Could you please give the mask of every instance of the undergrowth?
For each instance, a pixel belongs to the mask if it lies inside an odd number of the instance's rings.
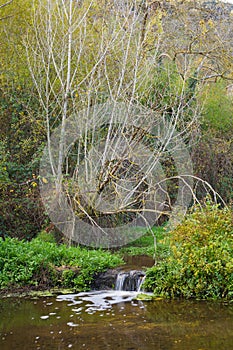
[[[31,241],[21,241],[15,238],[6,238],[5,242],[0,238],[0,289],[24,287],[28,287],[32,286],[37,287],[48,287],[73,288],[78,291],[87,290],[91,283],[94,274],[123,263],[121,259],[118,255],[113,255],[109,252],[105,252],[101,250],[90,250],[78,247],[68,247],[64,244],[58,245],[56,243],[44,241],[40,238],[36,238]]]

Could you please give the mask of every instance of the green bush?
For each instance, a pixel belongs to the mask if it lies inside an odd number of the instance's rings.
[[[25,241],[20,241],[14,238],[6,238],[6,241],[0,240],[0,289],[31,286],[44,287],[52,287],[73,288],[77,290],[84,290],[88,289],[95,273],[103,271],[122,263],[122,260],[117,256],[101,250],[90,250],[78,247],[68,247],[64,244],[60,245],[53,243],[44,241],[39,238],[35,238],[31,242]]]
[[[148,270],[145,286],[148,290],[153,290],[156,295],[168,297],[178,297],[202,299],[233,299],[233,215],[231,211],[226,209],[220,209],[216,206],[212,205],[208,205],[203,209],[197,206],[174,231],[170,233],[170,254],[167,259],[161,262],[156,266]]]
[[[220,80],[214,84],[213,83],[206,86],[202,92],[201,99],[204,103],[204,116],[202,125],[203,129],[212,129],[217,132],[224,133],[230,132],[232,135],[232,128],[233,116],[232,112],[233,108],[233,102],[232,97],[227,95],[227,85],[225,81]]]

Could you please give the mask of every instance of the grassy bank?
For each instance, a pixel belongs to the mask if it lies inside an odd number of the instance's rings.
[[[90,250],[78,247],[68,247],[64,244],[58,245],[52,242],[47,242],[38,237],[29,242],[11,238],[7,238],[4,242],[1,238],[0,245],[0,291],[11,290],[15,290],[21,288],[32,289],[67,288],[71,288],[75,291],[80,291],[87,290],[91,283],[94,274],[116,266],[122,263],[121,259],[118,255],[100,250]]]

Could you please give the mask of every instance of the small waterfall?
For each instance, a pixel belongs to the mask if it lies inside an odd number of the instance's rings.
[[[144,281],[145,277],[145,273],[141,271],[138,271],[134,270],[132,271],[126,272],[122,272],[118,273],[116,280],[115,286],[115,290],[126,291],[140,291],[141,286]]]
[[[146,275],[145,275],[141,278],[139,286],[137,290],[139,292],[143,292],[143,289],[141,288],[146,278]]]

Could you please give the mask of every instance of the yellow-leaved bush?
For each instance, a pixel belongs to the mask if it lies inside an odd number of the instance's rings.
[[[180,225],[178,225],[174,231],[170,232],[170,254],[167,259],[160,262],[148,271],[145,285],[148,290],[153,290],[156,295],[160,295],[172,298],[177,297],[203,299],[233,299],[233,214],[231,210],[227,209],[221,209],[217,206],[209,203],[203,208],[196,206]]]

